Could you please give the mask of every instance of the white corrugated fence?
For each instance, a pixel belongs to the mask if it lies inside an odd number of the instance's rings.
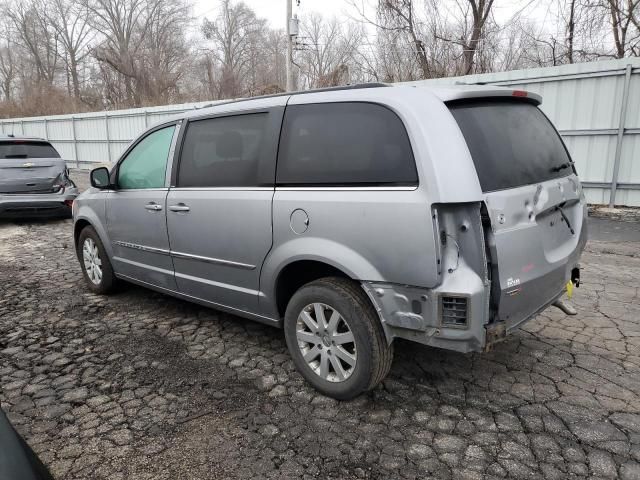
[[[81,168],[90,168],[96,164],[107,164],[114,163],[132,140],[148,127],[183,112],[216,103],[211,101],[205,102],[132,109],[39,117],[34,117],[0,120],[0,134],[12,134],[47,138],[67,161],[70,167]]]
[[[543,97],[542,109],[560,132],[576,164],[589,203],[600,204],[640,206],[640,58],[624,59],[484,74],[420,81],[413,84],[487,84],[517,88],[538,93]]]
[[[542,108],[560,131],[575,162],[590,203],[640,206],[640,59],[634,58],[485,74],[412,82],[416,85],[441,84],[476,84],[481,83],[513,87],[539,93],[543,98]],[[0,120],[0,134],[20,134],[41,137],[50,140],[72,167],[89,168],[94,164],[115,162],[129,143],[146,127],[182,112],[213,103],[198,103],[90,113]]]

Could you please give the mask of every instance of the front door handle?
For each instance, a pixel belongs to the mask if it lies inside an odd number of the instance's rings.
[[[183,203],[179,203],[181,204],[173,205],[169,206],[169,210],[173,211],[174,212],[189,212],[191,208]]]
[[[161,205],[154,202],[151,202],[145,205],[145,209],[152,211],[161,211],[163,207]]]

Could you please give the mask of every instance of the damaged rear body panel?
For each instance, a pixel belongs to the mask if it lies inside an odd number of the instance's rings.
[[[586,220],[587,209],[581,185],[570,157],[557,131],[538,108],[540,98],[519,93],[518,97],[484,97],[476,91],[471,97],[459,96],[444,99],[464,139],[468,151],[463,154],[452,147],[446,162],[433,162],[445,172],[469,156],[480,188],[467,190],[469,202],[434,202],[430,204],[435,235],[439,281],[431,289],[380,282],[364,282],[364,288],[378,311],[389,341],[396,337],[463,352],[487,350],[561,297],[569,281],[579,285],[579,259],[587,240]],[[448,178],[451,190],[456,189],[457,175],[453,171]],[[432,144],[441,141],[433,136]]]
[[[0,139],[0,218],[20,218],[38,216],[69,216],[71,212],[71,204],[78,194],[78,189],[69,178],[65,161],[61,159],[55,149],[47,142],[40,139],[26,139],[12,137]]]

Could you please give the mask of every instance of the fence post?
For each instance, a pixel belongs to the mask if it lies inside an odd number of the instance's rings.
[[[146,108],[144,111],[144,116],[145,128],[149,127],[148,126],[148,111]]]
[[[78,145],[77,140],[76,134],[75,117],[71,116],[72,124],[72,138],[74,146],[74,152],[76,163],[76,168],[79,169]]]
[[[106,138],[107,147],[108,155],[108,163],[111,164],[112,162],[110,133],[109,126],[109,121],[108,112],[105,111],[105,117],[104,115],[105,120]]]
[[[620,115],[617,135],[617,139],[611,185],[609,205],[610,208],[614,207],[616,198],[616,193],[618,184],[620,161],[622,152],[625,126],[627,107],[632,69],[632,64],[627,64],[625,73],[624,84],[621,102]]]
[[[44,118],[45,136],[46,140],[50,140],[49,139],[48,122],[46,117]]]

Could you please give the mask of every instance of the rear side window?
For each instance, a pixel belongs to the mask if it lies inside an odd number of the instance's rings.
[[[258,186],[259,166],[268,118],[268,113],[255,113],[206,119],[189,122],[186,132],[182,150],[177,183],[177,187],[235,187]]]
[[[53,146],[46,142],[20,141],[12,141],[8,142],[0,142],[0,158],[8,159],[13,158],[60,158],[60,156]]]
[[[569,175],[574,172],[570,159],[558,133],[542,112],[534,105],[523,102],[478,101],[466,104],[450,105],[450,109],[464,136],[474,162],[481,186],[484,192],[519,187]]]
[[[303,185],[336,186],[367,185],[417,185],[418,179],[414,158],[407,133],[399,117],[386,107],[369,103],[325,103],[321,104],[295,105],[286,108],[277,167],[277,182],[281,185]]]

